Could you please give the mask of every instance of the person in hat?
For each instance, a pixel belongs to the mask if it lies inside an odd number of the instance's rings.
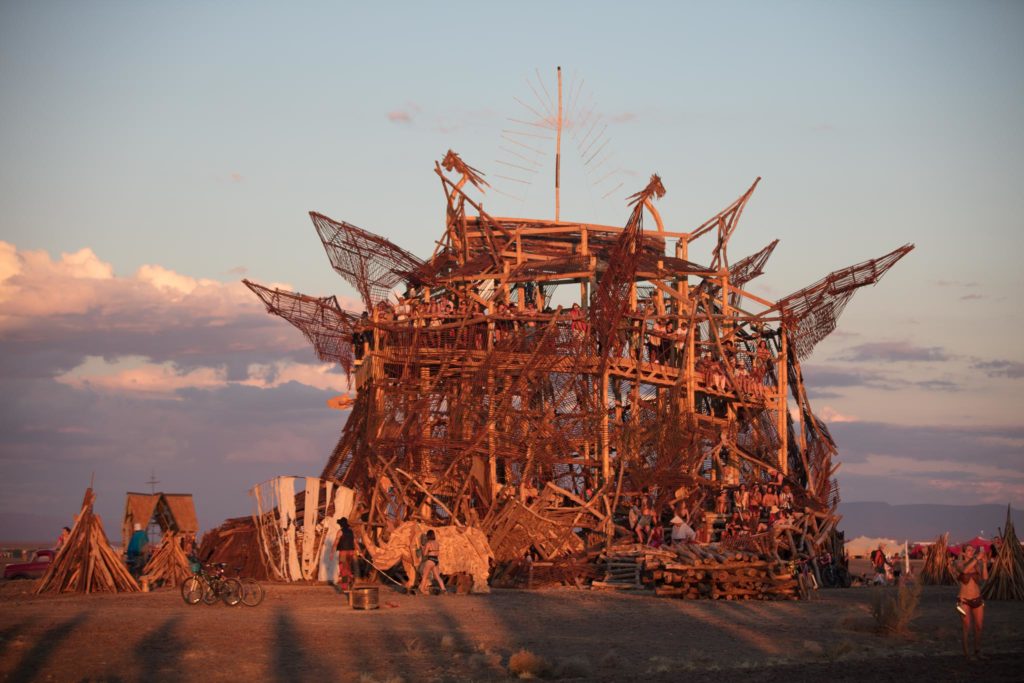
[[[336,550],[338,554],[338,585],[345,591],[350,590],[354,582],[353,564],[355,559],[355,538],[354,533],[349,524],[347,517],[337,519],[340,529],[336,542]]]

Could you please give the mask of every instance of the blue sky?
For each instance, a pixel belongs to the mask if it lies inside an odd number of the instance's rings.
[[[125,490],[140,489],[154,468],[166,489],[194,490],[204,526],[250,511],[245,489],[273,474],[316,474],[334,443],[342,417],[323,406],[341,385],[284,323],[264,315],[237,282],[242,275],[314,294],[355,295],[331,270],[305,213],[313,209],[382,234],[425,257],[443,228],[443,204],[432,164],[451,147],[521,202],[491,191],[483,200],[493,214],[539,216],[553,213],[549,155],[530,186],[501,184],[502,134],[534,102],[538,75],[551,88],[556,64],[607,123],[609,166],[624,185],[607,199],[591,184],[569,138],[563,170],[563,217],[620,225],[628,213],[623,199],[658,171],[669,193],[658,206],[670,228],[687,230],[721,209],[762,175],[729,253],[742,257],[777,237],[783,241],[753,291],[776,298],[837,269],[912,242],[918,246],[878,287],[857,294],[833,336],[808,360],[806,374],[840,442],[844,499],[898,502],[1005,502],[1024,498],[1022,397],[1024,316],[1020,306],[1024,159],[1024,4],[1008,2],[443,3],[392,3],[376,7],[335,3],[245,3],[9,2],[0,7],[0,237],[0,388],[3,392],[0,511],[75,511],[87,473],[96,472],[101,508],[117,519]]]

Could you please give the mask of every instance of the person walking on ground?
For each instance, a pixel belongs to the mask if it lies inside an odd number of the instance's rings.
[[[964,654],[969,660],[972,656],[969,647],[970,628],[973,622],[974,634],[974,646],[973,657],[984,658],[981,649],[984,614],[984,601],[981,594],[981,583],[988,579],[988,570],[983,551],[977,551],[972,545],[964,544],[960,559],[955,566],[960,586],[958,595],[957,608],[961,614],[962,626],[962,641]]]
[[[440,587],[442,594],[446,594],[447,590],[439,570],[439,555],[440,547],[436,537],[435,531],[432,529],[427,531],[426,536],[426,541],[423,545],[421,550],[423,559],[421,569],[422,579],[419,586],[420,593],[427,593],[431,586],[431,579],[435,578]]]
[[[887,585],[886,576],[886,566],[889,564],[884,551],[885,547],[884,544],[879,544],[878,548],[872,552],[870,559],[875,573],[873,582],[877,585]]]
[[[338,584],[344,592],[350,590],[354,583],[353,564],[355,557],[355,538],[346,516],[337,520],[340,527],[340,532],[337,538],[336,545],[338,556]]]

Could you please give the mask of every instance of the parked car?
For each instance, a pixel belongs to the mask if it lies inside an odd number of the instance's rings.
[[[34,578],[38,578],[42,576],[48,568],[56,555],[55,551],[47,549],[36,550],[32,559],[28,562],[22,563],[8,564],[4,569],[4,579]]]

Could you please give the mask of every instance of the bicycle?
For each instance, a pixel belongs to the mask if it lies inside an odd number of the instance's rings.
[[[242,583],[236,578],[225,578],[224,573],[225,563],[205,564],[196,574],[189,578],[182,584],[181,593],[186,604],[193,605],[197,604],[201,601],[210,606],[220,600],[229,606],[236,606],[242,601]]]
[[[259,605],[265,597],[265,592],[262,586],[255,579],[249,578],[243,578],[239,575],[243,567],[234,567],[235,571],[237,575],[236,580],[240,582],[241,590],[241,601],[243,605],[254,607]]]

